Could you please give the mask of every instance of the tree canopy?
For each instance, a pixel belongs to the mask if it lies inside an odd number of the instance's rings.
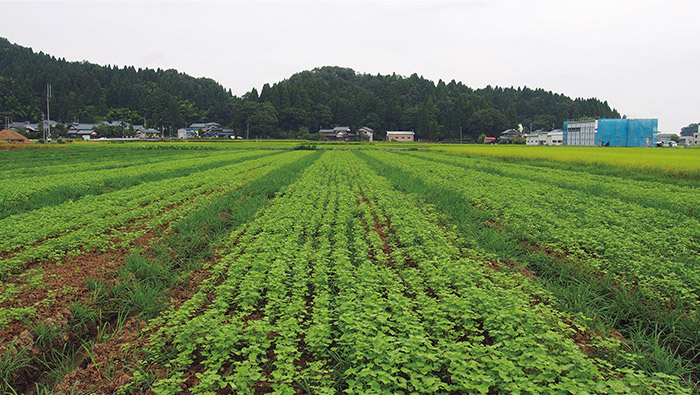
[[[0,112],[16,120],[38,121],[42,117],[45,106],[45,88],[47,83],[52,84],[51,117],[60,122],[78,121],[91,123],[101,120],[121,120],[140,125],[145,118],[148,127],[175,129],[194,122],[215,122],[232,127],[241,134],[250,129],[250,136],[282,138],[313,138],[317,129],[343,125],[355,129],[366,125],[376,131],[375,137],[381,139],[385,130],[414,130],[417,138],[434,141],[459,139],[461,128],[464,138],[474,140],[481,134],[494,137],[507,128],[517,128],[519,123],[531,129],[560,127],[564,120],[588,117],[620,118],[620,114],[605,102],[597,99],[574,99],[542,89],[488,87],[474,89],[453,80],[448,83],[441,80],[435,83],[414,73],[410,76],[360,74],[349,68],[326,66],[298,73],[285,80],[272,84],[265,84],[259,92],[255,88],[240,97],[234,96],[215,81],[207,78],[195,78],[173,70],[136,69],[132,67],[101,66],[85,62],[69,62],[10,43],[0,37]]]
[[[45,111],[46,83],[52,84],[51,117],[60,122],[78,121],[92,123],[102,119],[111,120],[119,118],[128,122],[141,124],[145,118],[149,126],[178,128],[192,122],[213,121],[228,125],[232,119],[232,94],[212,79],[192,77],[174,70],[137,69],[133,67],[101,66],[85,62],[69,62],[10,43],[6,39],[0,38],[0,111],[16,120],[39,121]]]
[[[234,101],[234,128],[254,127],[248,120],[250,113],[243,110],[250,107],[252,103],[270,103],[276,111],[278,119],[275,125],[259,132],[272,137],[302,136],[304,129],[313,132],[319,129],[342,125],[355,129],[365,125],[379,131],[378,138],[387,130],[414,130],[417,138],[429,140],[459,139],[461,127],[465,138],[474,140],[482,133],[488,136],[496,136],[505,129],[516,128],[521,124],[534,129],[560,127],[565,120],[586,117],[620,118],[620,114],[598,99],[575,99],[540,89],[487,87],[475,90],[455,81],[435,83],[415,74],[410,76],[357,74],[353,69],[338,67],[323,67],[301,72],[273,85],[265,84],[259,94],[255,89]]]

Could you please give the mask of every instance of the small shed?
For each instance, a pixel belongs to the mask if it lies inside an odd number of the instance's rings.
[[[366,126],[364,126],[357,130],[358,137],[359,136],[360,136],[360,140],[366,140],[371,142],[373,139],[374,130]]]
[[[386,131],[386,141],[411,142],[414,142],[415,133],[412,131]]]

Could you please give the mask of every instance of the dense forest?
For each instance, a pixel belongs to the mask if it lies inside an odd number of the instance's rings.
[[[181,127],[192,122],[211,121],[227,124],[232,121],[232,94],[212,79],[191,77],[173,70],[136,69],[132,67],[101,66],[85,62],[69,62],[10,43],[5,38],[0,38],[0,114],[8,115],[15,121],[39,121],[46,108],[46,83],[52,85],[51,118],[62,123],[76,121],[91,123],[113,117],[132,123],[142,124],[144,117],[150,127]]]
[[[598,99],[575,99],[540,89],[487,87],[482,89],[473,89],[455,81],[435,83],[415,74],[409,76],[360,74],[348,68],[324,67],[298,73],[283,81],[271,85],[265,84],[259,93],[255,88],[241,97],[234,96],[212,79],[191,77],[173,70],[136,69],[132,67],[101,66],[85,62],[69,62],[13,44],[0,37],[0,115],[8,115],[14,120],[39,121],[45,108],[45,88],[47,83],[52,84],[51,117],[59,122],[111,120],[119,119],[138,124],[145,118],[149,127],[172,130],[193,122],[214,121],[233,128],[241,134],[248,130],[251,137],[294,138],[315,138],[317,129],[342,125],[356,128],[367,126],[375,130],[377,138],[382,138],[386,130],[415,130],[418,139],[434,140],[454,140],[460,138],[460,128],[465,139],[473,139],[482,132],[493,137],[507,128],[515,128],[520,124],[531,129],[560,127],[565,119],[588,117],[620,118],[620,114]]]

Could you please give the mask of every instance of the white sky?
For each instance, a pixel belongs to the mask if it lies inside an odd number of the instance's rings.
[[[361,73],[410,75],[414,72],[434,81],[455,79],[473,88],[491,86],[543,88],[572,97],[599,98],[629,117],[659,117],[659,131],[675,133],[691,122],[700,122],[700,1],[551,0],[455,1],[313,1],[123,2],[103,1],[81,2],[11,2],[0,0],[0,35],[14,43],[69,60],[86,60],[92,63],[168,69],[173,68],[193,76],[212,78],[239,96],[256,86],[259,91],[264,83],[275,83],[297,72],[327,65],[350,67]]]

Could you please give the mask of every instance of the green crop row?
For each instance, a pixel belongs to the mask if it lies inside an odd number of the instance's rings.
[[[0,251],[7,252],[15,251],[0,263],[0,274],[5,276],[26,263],[40,259],[55,258],[67,252],[78,253],[96,246],[108,247],[110,239],[115,237],[107,232],[131,223],[136,219],[153,217],[165,208],[207,192],[241,183],[254,176],[265,173],[264,169],[256,173],[247,171],[269,164],[271,160],[264,158],[237,163],[235,159],[233,164],[199,172],[185,176],[142,184],[126,189],[95,196],[90,195],[78,200],[17,215],[2,219],[0,229],[2,240]],[[239,160],[243,161],[246,157],[253,159],[257,156],[248,154]],[[240,172],[240,178],[231,176]]]
[[[33,152],[10,153],[8,158],[0,159],[0,180],[41,176],[57,176],[70,173],[94,171],[108,169],[118,169],[133,166],[135,162],[145,167],[161,164],[171,160],[187,158],[198,158],[211,154],[193,151],[188,152],[166,151],[148,152],[131,148],[97,147],[89,149],[82,147],[67,147],[58,149],[42,150],[25,150]],[[36,152],[42,155],[31,155]]]
[[[477,254],[460,248],[453,228],[441,226],[433,209],[396,190],[353,152],[328,152],[301,174],[298,181],[282,189],[274,200],[254,220],[232,232],[225,255],[209,269],[209,275],[193,298],[154,321],[147,359],[123,391],[152,389],[156,393],[176,393],[187,389],[194,393],[215,393],[222,390],[244,393],[268,391],[275,393],[478,393],[565,392],[578,393],[682,393],[676,378],[659,374],[650,376],[629,369],[617,368],[614,361],[589,356],[572,340],[577,330],[562,320],[561,314],[538,300],[548,297],[525,277],[492,270],[486,261],[468,257]],[[599,348],[618,352],[613,341],[596,344]],[[148,381],[152,371],[161,374],[155,382]]]
[[[565,256],[582,264],[593,276],[612,277],[624,288],[639,288],[648,299],[659,305],[687,310],[690,317],[697,317],[700,285],[700,244],[698,220],[681,212],[649,207],[604,196],[594,195],[575,189],[564,188],[544,180],[487,176],[481,171],[465,166],[452,165],[389,153],[370,152],[369,156],[396,167],[438,188],[449,188],[455,192],[456,198],[464,204],[488,212],[491,226],[505,225],[524,241]],[[473,159],[465,158],[460,161],[468,163]]]
[[[41,276],[41,265],[29,271],[21,269],[26,265],[49,259],[61,259],[65,254],[76,255],[95,250],[105,251],[111,248],[127,248],[138,238],[150,230],[185,216],[199,205],[204,204],[269,173],[292,163],[305,154],[287,153],[279,155],[267,152],[261,155],[243,155],[229,165],[189,175],[145,184],[97,196],[87,196],[77,201],[38,210],[45,212],[42,216],[25,213],[0,220],[3,225],[0,229],[7,232],[4,236],[7,257],[0,262],[0,275],[4,280],[0,286],[0,303],[7,304],[18,293],[23,291],[27,286],[40,286],[40,281],[34,281],[18,287],[11,280],[20,272],[23,279],[36,274]],[[10,304],[0,311],[0,322],[6,323],[29,306],[14,306]]]
[[[486,178],[483,171],[474,170],[471,158],[451,158],[460,165],[440,163],[441,159],[425,160],[414,155],[369,153],[361,155],[379,172],[390,179],[394,187],[434,203],[447,220],[457,225],[462,243],[504,262],[516,261],[534,271],[557,296],[558,305],[571,312],[584,314],[632,339],[631,346],[647,357],[638,361],[648,371],[662,371],[687,377],[698,373],[693,360],[697,357],[700,328],[698,313],[698,230],[697,220],[680,212],[648,207],[577,189],[570,190],[541,181],[520,180],[494,174]],[[575,171],[570,177],[576,181]]]
[[[698,197],[697,189],[689,186],[680,186],[657,182],[636,180],[618,176],[606,176],[577,171],[509,163],[485,158],[467,158],[462,155],[447,154],[434,152],[421,152],[413,151],[405,154],[427,160],[448,164],[483,173],[487,177],[496,177],[507,182],[516,183],[520,180],[526,180],[553,185],[559,187],[563,190],[575,190],[593,195],[622,201],[673,212],[679,212],[700,219],[700,207],[693,203]]]
[[[95,195],[139,184],[197,172],[202,170],[224,166],[231,160],[242,155],[250,155],[250,152],[244,153],[225,151],[207,156],[196,158],[177,158],[164,163],[138,164],[116,169],[110,168],[92,171],[81,171],[55,175],[48,175],[0,180],[0,218],[30,210],[57,204],[72,199],[77,199],[85,195]]]

